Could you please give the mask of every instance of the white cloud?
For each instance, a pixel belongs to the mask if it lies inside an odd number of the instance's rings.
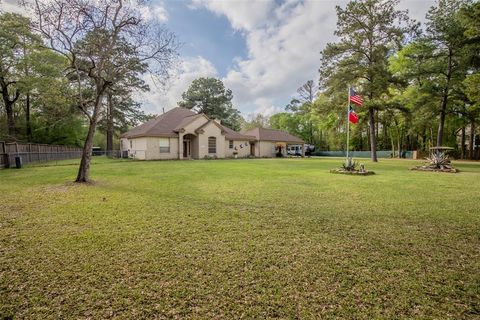
[[[160,22],[164,22],[168,21],[168,13],[164,6],[163,2],[156,2],[155,4],[151,5],[143,5],[139,7],[139,10],[145,20],[156,20]]]
[[[26,9],[22,6],[20,5],[19,1],[15,0],[6,0],[2,1],[0,0],[0,10],[4,11],[5,12],[11,12],[21,14],[25,14]]]
[[[258,107],[252,112],[247,112],[246,114],[246,118],[248,119],[252,119],[254,118],[256,114],[261,114],[265,116],[271,116],[277,113],[285,111],[284,110],[284,109],[280,107],[274,105],[273,100],[268,98],[257,98],[254,103]]]
[[[273,110],[281,110],[290,99],[296,93],[296,89],[309,80],[318,81],[318,70],[320,63],[320,53],[327,43],[335,40],[334,31],[336,27],[336,4],[345,7],[347,0],[315,1],[304,1],[288,0],[281,4],[270,1],[226,1],[192,0],[196,6],[201,5],[219,15],[223,15],[227,18],[234,29],[242,31],[246,41],[249,56],[243,59],[235,59],[233,69],[228,71],[223,80],[226,86],[234,92],[234,103],[244,114],[259,113],[267,114]],[[409,8],[414,18],[418,19],[423,16],[433,1],[417,1],[411,0],[401,4],[400,9]]]
[[[274,7],[275,4],[273,0],[250,1],[244,0],[232,0],[226,1],[216,0],[212,1],[206,0],[192,0],[193,8],[203,6],[218,15],[225,15],[228,19],[235,30],[251,30],[254,28],[265,24],[268,16]]]
[[[188,58],[182,61],[164,88],[157,86],[151,77],[147,77],[145,80],[150,86],[151,91],[146,93],[139,94],[139,98],[143,103],[144,109],[150,113],[161,113],[163,108],[167,111],[177,106],[177,102],[181,100],[181,94],[188,89],[192,81],[199,77],[217,77],[218,75],[217,70],[211,62],[199,56],[200,57]]]
[[[402,10],[408,10],[409,12],[409,17],[423,23],[425,20],[425,16],[428,11],[435,3],[433,0],[403,0],[399,2],[398,8]]]
[[[334,33],[336,18],[334,3],[329,1],[290,2],[278,6],[270,13],[267,24],[246,32],[246,38],[248,50],[248,58],[237,62],[236,67],[228,72],[224,80],[226,86],[232,89],[235,95],[235,103],[242,108],[244,112],[259,112],[264,114],[283,108],[285,104],[301,85],[308,80],[317,81],[320,58],[320,52],[328,42],[334,40]],[[264,103],[267,98],[272,103],[267,108]],[[271,108],[276,103],[275,109]]]
[[[163,1],[153,3],[152,5],[142,5],[138,6],[138,9],[143,18],[147,20],[156,20],[160,22],[164,22],[168,21],[168,13],[164,5]],[[0,0],[0,9],[7,12],[13,12],[26,15],[31,17],[32,12],[26,12],[27,9],[23,6],[19,0]],[[26,5],[31,5],[34,3],[33,0],[26,0]]]

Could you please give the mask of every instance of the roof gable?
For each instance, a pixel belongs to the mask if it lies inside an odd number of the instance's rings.
[[[299,143],[303,143],[305,142],[301,139],[284,131],[275,129],[255,128],[248,131],[244,132],[245,135],[250,135],[255,136],[257,140],[269,141],[282,142]]]
[[[212,124],[216,126],[216,127],[220,129],[221,134],[224,135],[225,133],[224,127],[220,125],[217,121],[213,120],[210,120],[203,124],[194,131],[197,133],[203,133],[204,130],[203,129],[209,125]]]
[[[161,115],[153,119],[130,130],[121,136],[125,138],[130,138],[146,136],[157,136],[174,137],[178,136],[176,128],[182,123],[188,123],[194,120],[198,114],[188,109],[184,108],[176,107]]]
[[[214,120],[209,119],[205,114],[198,114],[186,108],[176,107],[163,114],[136,127],[123,134],[121,138],[132,138],[149,136],[154,137],[178,137],[178,132],[191,124],[196,120],[204,117],[207,121],[195,129],[200,130],[205,126],[211,122],[219,128],[228,140],[244,140],[246,141],[255,140],[255,136],[242,134],[231,129],[221,124]]]
[[[197,114],[193,116],[185,117],[174,129],[174,131],[178,132],[179,130],[183,129],[196,120],[205,116],[202,114]]]

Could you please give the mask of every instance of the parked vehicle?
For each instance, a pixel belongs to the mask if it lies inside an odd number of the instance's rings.
[[[302,145],[289,145],[287,149],[287,155],[294,156],[302,156]],[[311,156],[311,155],[315,150],[315,146],[313,145],[305,144],[304,147],[305,156]]]
[[[305,147],[305,156],[306,156],[310,157],[313,153],[315,151],[315,147],[314,145],[306,144]]]
[[[104,154],[104,153],[101,148],[102,147],[92,147],[92,155],[95,156],[100,156]]]

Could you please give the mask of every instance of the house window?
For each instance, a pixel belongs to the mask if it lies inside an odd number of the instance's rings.
[[[170,153],[170,139],[168,138],[161,138],[159,139],[160,153]]]
[[[130,149],[133,149],[133,143],[132,142],[134,141],[130,140],[129,143],[130,141]]]
[[[208,140],[208,153],[211,154],[215,154],[216,152],[216,137],[209,137]]]
[[[233,149],[234,147],[234,141],[233,140],[229,140],[229,149]]]

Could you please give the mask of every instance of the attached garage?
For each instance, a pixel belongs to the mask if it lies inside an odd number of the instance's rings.
[[[302,155],[304,155],[304,144],[305,144],[303,140],[284,131],[274,129],[258,128],[253,129],[242,133],[245,135],[251,136],[255,136],[254,148],[254,152],[256,157],[275,157],[280,152],[283,156],[287,155],[288,146],[293,145],[301,145]]]

